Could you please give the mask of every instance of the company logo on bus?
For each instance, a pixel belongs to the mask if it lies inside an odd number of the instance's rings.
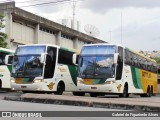
[[[52,81],[48,86],[49,89],[52,90],[54,85],[54,83]]]

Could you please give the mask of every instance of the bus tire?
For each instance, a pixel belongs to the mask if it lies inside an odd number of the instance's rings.
[[[71,93],[75,96],[84,96],[85,94],[85,92],[73,92]]]
[[[148,92],[144,95],[147,97],[151,97],[151,93],[152,95],[150,86],[148,86],[147,91]]]
[[[151,91],[150,86],[148,86],[147,91],[148,92],[144,94],[140,94],[141,97],[151,97]]]
[[[154,96],[153,90],[153,86],[151,86],[151,96]]]
[[[128,88],[128,84],[126,83],[123,90],[123,93],[119,94],[119,98],[120,97],[126,98],[129,97]]]
[[[0,79],[0,90],[2,87],[2,81]]]
[[[22,91],[23,93],[27,93],[27,91]]]
[[[57,95],[62,95],[65,90],[65,86],[63,82],[62,81],[58,84],[57,89],[57,91],[53,93]]]
[[[91,97],[97,97],[98,95],[98,93],[89,93]]]

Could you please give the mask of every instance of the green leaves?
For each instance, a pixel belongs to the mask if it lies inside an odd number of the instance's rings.
[[[160,58],[158,57],[154,57],[156,58],[152,58],[158,63],[160,63]]]
[[[7,40],[8,37],[6,36],[8,35],[2,32],[0,32],[0,47],[6,48],[7,46],[6,38]],[[0,30],[6,26],[3,24],[4,19],[4,15],[0,14]]]

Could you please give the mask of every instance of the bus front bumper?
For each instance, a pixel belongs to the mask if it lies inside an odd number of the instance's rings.
[[[77,86],[79,91],[89,93],[93,92],[106,93],[122,93],[122,89],[121,91],[122,88],[120,88],[120,85],[113,84],[109,84],[97,85],[87,85],[78,83]]]
[[[39,83],[25,84],[21,84],[11,83],[11,89],[17,91],[40,91],[38,92],[42,91],[46,91],[51,92],[52,91],[56,91],[56,89],[53,85],[52,87],[48,85],[43,83]]]

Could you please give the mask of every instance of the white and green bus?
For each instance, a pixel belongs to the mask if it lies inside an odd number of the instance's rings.
[[[78,53],[74,50],[71,50],[54,45],[42,45],[36,44],[34,45],[26,45],[18,46],[14,56],[12,67],[12,73],[11,86],[12,90],[27,92],[38,92],[53,93],[61,95],[65,91],[77,91],[76,82],[77,77],[78,73],[77,74],[76,57],[76,53]]]
[[[7,49],[3,48],[0,48],[0,89],[3,90],[10,90],[11,88],[10,82],[11,78],[11,63],[10,63],[11,61],[10,59],[9,62],[10,64],[7,65],[5,63],[5,59],[7,58],[4,58],[8,55],[13,55],[14,53],[14,51],[12,50]]]
[[[94,44],[90,45],[84,45],[81,51],[79,58],[78,67],[78,71],[77,86],[79,91],[81,91],[81,95],[86,93],[90,93],[90,96],[95,97],[99,95],[112,94],[116,94],[120,96],[118,97],[128,97],[130,93],[131,94],[138,94],[142,97],[149,97],[152,95],[157,93],[157,66],[156,61],[146,57],[127,48],[120,45],[104,44]],[[77,95],[79,95],[78,92]]]

